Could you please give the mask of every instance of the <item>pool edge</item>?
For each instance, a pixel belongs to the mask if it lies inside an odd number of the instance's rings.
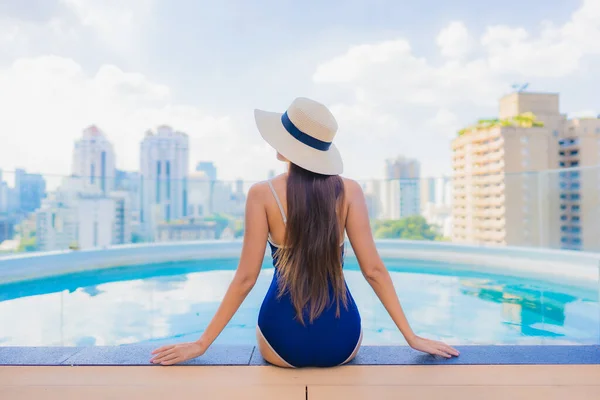
[[[471,365],[600,365],[600,345],[530,345],[526,346],[504,345],[478,345],[474,346],[456,346],[461,353],[460,357],[449,360],[420,353],[406,346],[363,346],[356,358],[349,365]],[[0,347],[0,366],[153,366],[149,362],[152,345],[138,345],[90,347]],[[182,365],[193,366],[258,366],[267,365],[254,346],[231,346],[219,345],[211,347],[205,356],[190,361]]]

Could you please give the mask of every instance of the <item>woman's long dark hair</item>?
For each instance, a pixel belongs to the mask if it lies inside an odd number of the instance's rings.
[[[284,243],[278,250],[279,296],[289,292],[299,320],[304,325],[304,312],[308,312],[309,320],[311,324],[334,300],[337,308],[336,312],[339,317],[341,303],[347,308],[347,292],[342,269],[342,257],[340,245],[342,238],[340,213],[344,200],[344,186],[342,177],[317,174],[290,163],[287,181],[287,209],[288,215]],[[333,291],[333,298],[330,297],[330,286]]]

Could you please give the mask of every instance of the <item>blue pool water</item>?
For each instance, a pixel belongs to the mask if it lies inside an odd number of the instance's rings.
[[[17,345],[113,345],[143,342],[163,343],[174,340],[193,340],[199,337],[217,308],[233,275],[237,259],[195,261],[117,268],[0,286],[0,346]],[[402,303],[414,330],[420,335],[444,340],[453,344],[583,344],[598,343],[599,331],[598,293],[590,290],[474,273],[462,273],[431,262],[394,260],[386,261]],[[365,344],[404,344],[402,337],[358,269],[355,258],[347,258],[345,274],[362,316]],[[272,277],[273,269],[266,261],[257,284],[217,342],[223,344],[254,344],[258,309]]]

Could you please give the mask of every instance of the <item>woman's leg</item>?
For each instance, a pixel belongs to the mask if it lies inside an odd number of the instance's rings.
[[[288,363],[275,352],[267,341],[264,337],[259,327],[257,325],[256,331],[257,341],[259,350],[263,358],[269,363],[276,366],[286,368],[295,368]]]

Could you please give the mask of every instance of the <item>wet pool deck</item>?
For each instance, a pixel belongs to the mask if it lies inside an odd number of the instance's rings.
[[[0,347],[0,399],[148,399],[296,399],[487,399],[536,399],[553,400],[600,399],[600,346],[460,346],[461,357],[448,361],[417,353],[406,347],[366,346],[352,365],[328,369],[289,370],[266,366],[252,346],[214,347],[206,356],[195,361],[192,365],[169,367],[151,366],[147,363],[149,346],[121,346],[101,348],[52,348]]]

